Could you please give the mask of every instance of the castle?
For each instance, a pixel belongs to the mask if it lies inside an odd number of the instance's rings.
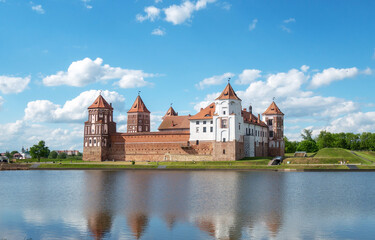
[[[83,160],[88,161],[203,161],[226,161],[237,160],[247,157],[284,156],[284,115],[273,101],[263,114],[263,122],[260,117],[253,114],[251,105],[248,109],[242,107],[241,100],[236,94],[229,82],[224,90],[215,101],[194,115],[179,116],[171,106],[165,114],[157,132],[150,132],[150,112],[139,95],[128,112],[127,125],[127,133],[117,132],[115,123],[113,119],[113,107],[100,95],[88,109],[88,119],[84,126],[84,137]]]

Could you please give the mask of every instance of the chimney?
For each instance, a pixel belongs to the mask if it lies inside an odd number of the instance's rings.
[[[249,108],[249,112],[252,113],[252,106],[250,104]]]
[[[258,114],[258,123],[260,123],[260,114]]]
[[[202,111],[204,109],[202,108],[199,110]]]

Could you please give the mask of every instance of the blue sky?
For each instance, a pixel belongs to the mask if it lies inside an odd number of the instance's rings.
[[[256,113],[262,113],[275,97],[278,105],[285,114],[286,136],[291,139],[298,139],[302,128],[312,128],[315,134],[324,129],[334,132],[352,132],[375,131],[375,98],[374,94],[375,34],[374,1],[251,1],[195,0],[183,1],[153,0],[123,1],[85,0],[44,1],[0,0],[0,152],[30,146],[43,138],[52,149],[82,149],[83,122],[87,119],[85,110],[95,98],[101,89],[107,99],[114,103],[116,120],[120,131],[125,131],[126,113],[139,91],[147,106],[152,113],[153,129],[157,129],[160,119],[171,103],[180,114],[194,114],[202,107],[209,104],[224,87],[228,77],[232,77],[232,85],[242,99],[244,107],[252,104]]]

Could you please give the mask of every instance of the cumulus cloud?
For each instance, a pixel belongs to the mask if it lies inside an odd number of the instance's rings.
[[[258,19],[253,19],[252,23],[249,25],[249,30],[252,31],[255,29],[258,21]]]
[[[44,14],[45,12],[45,11],[42,6],[43,5],[34,5],[30,8],[32,8],[32,10],[40,14]]]
[[[241,85],[245,84],[249,84],[254,81],[261,77],[261,71],[256,69],[246,69],[239,75],[239,79],[236,82],[236,84],[240,84]]]
[[[375,112],[355,112],[342,117],[336,119],[331,122],[330,125],[316,131],[317,133],[321,130],[325,130],[331,132],[339,133],[340,132],[352,132],[356,133],[367,132],[375,132]]]
[[[215,85],[220,85],[224,83],[229,78],[233,78],[231,77],[236,76],[232,73],[228,72],[222,75],[218,75],[208,78],[206,78],[197,84],[196,85],[197,88],[202,89],[203,89],[208,86]]]
[[[24,120],[31,122],[60,122],[65,123],[76,122],[81,123],[86,119],[88,115],[87,108],[92,104],[99,94],[101,92],[98,90],[91,90],[80,93],[80,95],[73,99],[65,102],[63,106],[54,103],[48,100],[38,100],[29,102],[26,107],[25,112]],[[107,90],[102,92],[102,96],[110,103],[113,103],[114,107],[119,110],[123,109],[123,102],[126,100],[123,96],[116,92]]]
[[[300,70],[301,68],[301,71],[306,72],[308,71],[310,67],[306,65],[302,65],[304,66],[301,66]]]
[[[165,31],[165,30],[160,27],[159,27],[155,29],[151,32],[152,35],[163,36],[164,36],[166,32]]]
[[[142,22],[146,20],[150,20],[152,22],[159,18],[160,13],[160,9],[154,6],[147,6],[149,7],[145,7],[144,12],[146,13],[145,15],[137,14],[136,17],[137,21]]]
[[[143,79],[156,76],[153,74],[144,73],[142,70],[137,70],[123,69],[119,67],[112,67],[107,64],[103,64],[103,60],[99,58],[92,60],[89,58],[85,58],[85,59],[73,62],[69,67],[67,71],[60,71],[53,75],[48,76],[43,79],[43,83],[47,86],[52,86],[67,85],[72,86],[79,87],[87,85],[91,83],[103,81],[104,82],[115,79],[121,79],[115,84],[122,88],[128,88],[141,87],[151,84]]]
[[[166,16],[165,20],[175,25],[181,24],[190,19],[191,19],[192,15],[194,11],[198,11],[203,9],[206,8],[208,3],[212,3],[216,1],[217,0],[199,0],[194,3],[188,0],[181,3],[183,4],[177,5],[174,4],[164,9],[163,9]]]
[[[29,83],[31,78],[30,77],[30,76],[22,78],[23,77],[16,77],[0,76],[0,91],[5,94],[14,93],[19,93],[25,90]]]
[[[342,80],[346,78],[351,78],[356,76],[359,74],[359,70],[355,67],[351,68],[341,68],[343,69],[330,68],[323,70],[323,72],[315,74],[312,78],[311,82],[310,87],[315,88],[321,87],[321,86],[325,85],[329,85],[331,82],[336,81]]]

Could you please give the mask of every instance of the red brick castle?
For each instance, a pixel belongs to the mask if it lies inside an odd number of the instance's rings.
[[[237,160],[245,157],[264,156],[284,156],[284,142],[283,138],[284,128],[284,115],[273,101],[263,114],[263,122],[260,118],[260,113],[256,117],[252,112],[252,107],[242,109],[241,100],[233,90],[232,86],[228,84],[218,98],[212,103],[195,115],[179,116],[172,107],[169,108],[160,125],[157,132],[150,132],[150,112],[139,95],[128,112],[127,133],[121,133],[116,131],[116,124],[113,120],[113,107],[100,95],[88,109],[88,119],[85,123],[84,132],[84,138],[83,161],[104,161],[108,160],[123,161],[206,161]]]

